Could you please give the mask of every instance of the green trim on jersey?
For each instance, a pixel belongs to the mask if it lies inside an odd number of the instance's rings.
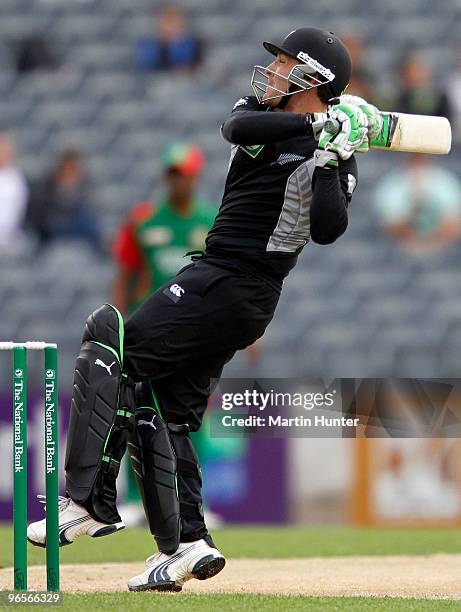
[[[240,145],[241,150],[242,150],[253,158],[256,158],[259,153],[261,152],[265,145],[261,144],[263,145],[251,145],[243,146],[245,145]]]

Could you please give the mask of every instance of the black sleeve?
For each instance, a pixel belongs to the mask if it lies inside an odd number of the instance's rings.
[[[308,118],[302,114],[282,112],[272,112],[269,107],[259,104],[255,96],[248,96],[238,100],[230,114],[221,127],[223,137],[232,144],[247,145],[275,143],[292,137],[305,136],[312,132]]]
[[[310,212],[310,225],[311,239],[318,244],[330,244],[343,234],[347,227],[348,223],[347,209],[357,182],[358,173],[356,160],[353,155],[348,161],[340,160],[338,168],[315,168],[313,180],[313,197]]]

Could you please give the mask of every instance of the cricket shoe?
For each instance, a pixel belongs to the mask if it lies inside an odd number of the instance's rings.
[[[184,583],[193,578],[204,580],[212,577],[219,573],[225,566],[225,559],[218,550],[209,545],[203,539],[190,543],[181,543],[175,554],[169,555],[160,552],[150,557],[146,560],[147,569],[142,573],[128,580],[128,587],[130,591],[181,591]]]
[[[59,523],[59,542],[60,546],[71,544],[79,537],[85,535],[93,537],[101,537],[115,532],[124,528],[125,524],[122,521],[114,524],[108,524],[96,521],[89,515],[85,508],[79,505],[69,498],[65,497],[59,496],[58,501]],[[27,538],[30,543],[36,546],[42,547],[46,547],[46,518],[40,521],[32,523],[28,526],[27,533]],[[45,503],[45,496],[39,494],[38,498],[41,503]]]

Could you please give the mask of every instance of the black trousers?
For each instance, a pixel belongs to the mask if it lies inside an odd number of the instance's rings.
[[[169,423],[188,424],[191,431],[199,430],[210,393],[213,379],[219,379],[223,368],[237,350],[245,348],[261,337],[272,318],[278,301],[280,290],[265,279],[229,262],[207,257],[199,260],[180,271],[176,277],[155,292],[131,317],[125,325],[124,370],[136,381],[150,381],[158,399],[164,420]],[[182,517],[181,541],[191,541],[205,537],[207,532],[202,515],[198,511],[195,516]],[[201,489],[199,481],[180,477],[178,483],[180,501],[201,506]]]

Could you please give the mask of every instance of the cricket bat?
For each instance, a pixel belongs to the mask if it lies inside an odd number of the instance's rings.
[[[370,147],[376,149],[431,154],[446,154],[450,153],[452,136],[450,123],[445,117],[417,115],[399,113],[379,112],[383,119],[383,126],[381,132],[370,141]],[[336,120],[326,118],[322,123],[323,127],[332,133],[338,132],[339,124]]]

